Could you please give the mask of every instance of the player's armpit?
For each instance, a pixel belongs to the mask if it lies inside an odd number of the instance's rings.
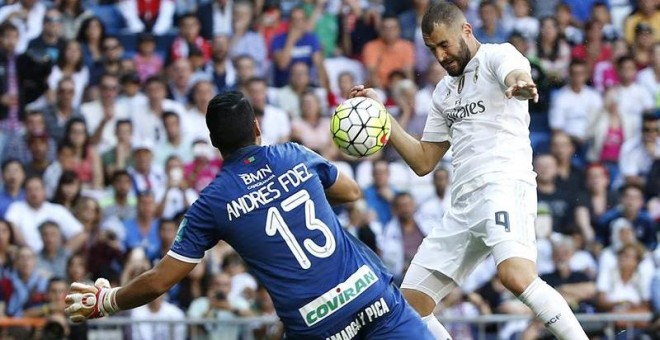
[[[347,203],[352,202],[358,199],[362,196],[361,190],[358,184],[352,179],[347,176],[341,172],[338,172],[338,177],[334,184],[325,190],[325,193],[328,200],[332,205]]]

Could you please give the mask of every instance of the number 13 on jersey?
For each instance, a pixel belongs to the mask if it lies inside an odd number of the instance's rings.
[[[285,212],[289,212],[301,206],[304,206],[305,220],[305,225],[308,230],[317,231],[323,234],[326,240],[325,245],[318,245],[312,239],[306,238],[303,242],[303,246],[307,252],[319,258],[326,258],[332,255],[335,251],[336,243],[333,235],[330,229],[323,221],[316,219],[315,210],[315,205],[310,196],[307,190],[303,189],[290,196],[281,203],[281,209]],[[268,236],[275,236],[278,232],[282,237],[298,262],[303,269],[308,269],[312,266],[309,258],[296,239],[277,207],[270,207],[267,213],[265,231]]]

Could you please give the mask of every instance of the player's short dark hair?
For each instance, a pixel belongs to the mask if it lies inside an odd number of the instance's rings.
[[[465,21],[465,17],[462,11],[455,5],[451,3],[442,1],[429,7],[423,17],[421,25],[422,31],[424,35],[430,35],[433,31],[436,24],[443,24],[450,27],[460,22]]]
[[[254,128],[255,113],[249,101],[241,92],[235,91],[228,91],[216,96],[209,102],[206,115],[206,123],[210,132],[210,136],[213,146],[219,149],[224,156],[230,154],[240,148],[245,146],[254,144],[256,139]]]

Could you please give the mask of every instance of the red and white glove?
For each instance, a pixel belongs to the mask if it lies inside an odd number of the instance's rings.
[[[66,305],[65,312],[69,317],[72,322],[77,323],[82,322],[88,319],[92,319],[99,318],[113,314],[120,310],[116,302],[116,295],[118,288],[111,288],[108,280],[101,278],[96,280],[94,286],[75,282],[71,284],[69,293],[65,299]]]

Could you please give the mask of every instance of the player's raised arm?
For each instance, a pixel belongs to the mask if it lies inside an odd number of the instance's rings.
[[[181,280],[195,267],[196,263],[183,262],[170,256],[166,255],[154,268],[140,275],[124,287],[111,288],[107,280],[99,279],[94,286],[84,284],[76,282],[71,285],[70,291],[65,300],[67,307],[65,311],[73,322],[81,322],[88,319],[97,318],[113,314],[121,310],[131,309],[145,304],[155,299],[169,290],[173,285]]]
[[[407,133],[392,116],[391,119],[391,133],[389,142],[418,176],[423,176],[431,172],[449,149],[450,145],[449,141],[437,142],[433,142],[421,141]],[[351,91],[351,97],[364,96],[379,101],[381,100],[373,89],[366,88],[362,85],[357,85]]]

